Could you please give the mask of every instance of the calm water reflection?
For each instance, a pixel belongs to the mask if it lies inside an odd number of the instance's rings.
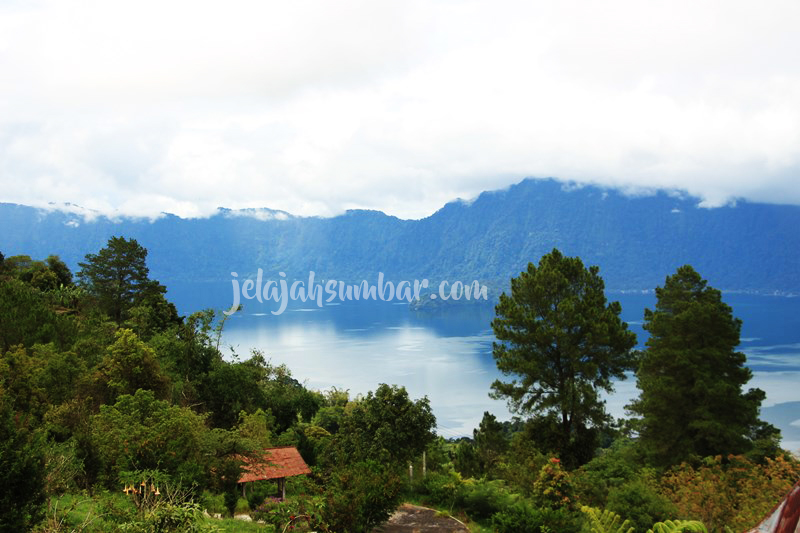
[[[491,383],[500,376],[491,355],[493,336],[490,328],[493,312],[492,308],[454,309],[429,313],[412,312],[406,304],[366,301],[327,305],[321,309],[309,304],[294,305],[277,317],[269,312],[278,306],[247,301],[243,312],[236,314],[227,322],[223,337],[226,353],[247,357],[251,349],[260,349],[275,363],[286,363],[296,378],[315,389],[340,388],[349,389],[352,395],[374,390],[379,383],[404,385],[413,398],[428,395],[437,418],[439,433],[447,437],[469,435],[487,410],[504,419],[511,417],[504,402],[488,398]],[[750,386],[760,387],[768,393],[762,415],[782,429],[785,447],[800,449],[800,298],[792,298],[728,294],[723,297],[743,322],[741,350],[748,354],[748,364],[755,372]],[[182,313],[204,308],[227,309],[232,299],[230,286],[219,284],[170,285],[170,297],[177,302]],[[644,307],[654,306],[653,294],[612,294],[611,298],[622,302],[623,316],[642,344],[647,337],[641,326]],[[616,393],[607,398],[608,410],[616,417],[624,416],[624,405],[638,394],[633,379],[616,384]]]

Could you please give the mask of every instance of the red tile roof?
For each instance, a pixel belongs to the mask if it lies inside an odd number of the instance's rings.
[[[259,458],[253,457],[249,458],[243,457],[242,475],[239,480],[240,483],[289,477],[303,474],[307,474],[311,472],[296,448],[291,446],[268,448],[263,451],[263,455]]]

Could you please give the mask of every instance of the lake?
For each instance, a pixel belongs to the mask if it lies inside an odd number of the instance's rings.
[[[438,433],[446,438],[471,435],[486,410],[503,420],[512,417],[503,401],[491,400],[488,395],[491,383],[500,377],[491,354],[494,338],[489,324],[494,316],[492,307],[454,308],[422,312],[411,310],[405,302],[357,301],[329,304],[319,309],[314,303],[292,302],[283,314],[273,315],[278,306],[273,302],[260,303],[244,300],[244,309],[226,321],[222,340],[226,357],[247,358],[251,349],[261,350],[275,364],[286,363],[294,377],[310,388],[322,390],[332,387],[349,390],[352,396],[373,390],[381,383],[404,385],[413,399],[428,396],[437,419]],[[782,429],[785,447],[795,451],[800,448],[800,298],[729,293],[723,295],[724,301],[733,307],[735,316],[743,320],[740,350],[746,354],[754,376],[748,387],[758,387],[766,392],[767,398],[762,407],[762,417]],[[183,315],[203,308],[228,309],[233,301],[230,282],[200,284],[168,284],[169,296]],[[609,299],[621,301],[622,317],[636,334],[641,345],[647,337],[642,328],[643,310],[656,304],[654,293],[609,294]],[[624,417],[624,406],[638,394],[634,379],[617,382],[615,393],[607,397],[607,409],[615,417]]]

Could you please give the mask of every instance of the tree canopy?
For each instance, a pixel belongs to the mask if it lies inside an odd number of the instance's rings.
[[[583,462],[591,458],[596,438],[596,430],[606,422],[605,406],[598,396],[599,390],[612,391],[611,378],[624,379],[624,372],[635,368],[633,349],[637,339],[619,316],[621,308],[618,302],[607,303],[602,279],[596,266],[586,268],[579,258],[566,257],[555,249],[542,257],[538,266],[530,263],[525,271],[511,281],[511,295],[501,294],[492,325],[497,341],[493,347],[493,355],[501,373],[516,377],[510,382],[496,380],[492,386],[494,398],[508,398],[510,408],[516,412],[533,415],[533,422],[539,426],[542,443],[562,455],[562,459],[571,464]]]
[[[148,279],[149,270],[146,264],[147,250],[134,239],[127,239],[123,237],[111,237],[106,246],[96,254],[87,254],[84,262],[79,263],[81,270],[78,275],[81,285],[96,298],[101,309],[120,325],[128,317],[130,309],[146,300],[163,295],[167,290],[156,281]]]
[[[711,287],[690,265],[679,267],[675,274],[666,278],[664,286],[656,288],[657,303],[654,310],[646,309],[644,315],[644,329],[650,333],[637,373],[637,385],[641,392],[640,397],[629,406],[633,413],[640,415],[640,442],[654,464],[668,466],[690,458],[745,452],[752,448],[754,439],[768,438],[778,430],[758,420],[760,405],[765,396],[763,391],[755,388],[743,393],[742,387],[752,378],[751,370],[744,366],[747,357],[736,349],[740,340],[741,321],[733,316],[731,307],[723,302],[720,291]]]

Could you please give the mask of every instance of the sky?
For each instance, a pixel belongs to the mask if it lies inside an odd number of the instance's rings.
[[[426,217],[454,198],[471,199],[482,191],[503,188],[528,177],[555,177],[564,181],[616,187],[638,194],[661,188],[688,192],[707,208],[742,200],[800,205],[800,2],[790,1],[509,1],[239,1],[0,1],[0,201],[42,206],[67,202],[103,213],[155,217],[164,211],[186,217],[209,216],[219,207],[280,209],[296,215],[331,216],[353,208],[377,209],[402,218]]]

